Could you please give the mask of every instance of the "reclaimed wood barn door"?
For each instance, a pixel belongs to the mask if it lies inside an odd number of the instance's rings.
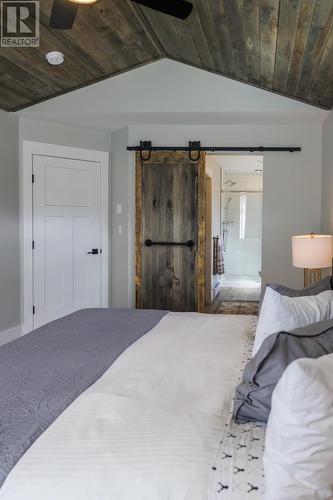
[[[200,158],[196,161],[191,161],[187,152],[160,152],[152,152],[151,157],[148,161],[143,161],[138,152],[136,159],[136,308],[165,309],[175,311],[204,311],[205,295],[205,154],[201,152]]]

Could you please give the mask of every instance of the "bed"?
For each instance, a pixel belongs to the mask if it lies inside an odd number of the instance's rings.
[[[255,424],[238,425],[231,420],[232,398],[251,348],[255,318],[251,316],[238,316],[100,309],[80,311],[46,326],[0,349],[0,376],[8,378],[8,385],[17,397],[13,403],[2,377],[0,393],[0,441],[0,467],[2,474],[0,500],[174,500],[258,499],[262,497],[263,480],[261,460],[264,440],[264,429]],[[21,368],[11,366],[8,360],[15,359],[16,352],[25,353],[32,359],[22,361]],[[29,385],[39,372],[38,397],[33,396],[34,388]],[[108,340],[113,337],[117,339],[115,352],[110,356]],[[5,441],[12,424],[16,430],[16,440]],[[29,398],[29,390],[33,403],[19,401],[21,394]],[[43,355],[43,350],[49,349],[49,357]],[[17,434],[22,434],[17,447]],[[124,344],[119,348],[119,338]]]

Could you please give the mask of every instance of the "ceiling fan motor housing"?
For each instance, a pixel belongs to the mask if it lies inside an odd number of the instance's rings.
[[[96,4],[99,0],[54,0],[50,20],[50,27],[54,29],[71,29],[76,18],[78,7],[87,6]],[[193,4],[186,0],[132,0],[133,2],[157,11],[177,18],[183,20],[187,19],[191,13],[193,8]]]

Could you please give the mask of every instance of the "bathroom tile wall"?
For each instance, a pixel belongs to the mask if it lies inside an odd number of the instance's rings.
[[[245,191],[257,191],[261,189],[262,183],[262,176],[251,174],[230,174],[225,176],[224,179],[230,179],[238,183],[233,186],[228,187],[227,192],[223,193],[222,198],[222,221],[227,219],[228,223],[228,233],[226,236],[224,257],[225,261],[225,275],[235,277],[250,277],[254,279],[258,279],[261,268],[262,215],[262,193],[247,193],[246,219],[244,239],[240,239],[240,197],[241,193],[236,193],[230,192],[230,190]],[[225,210],[226,205],[228,205],[227,213]]]

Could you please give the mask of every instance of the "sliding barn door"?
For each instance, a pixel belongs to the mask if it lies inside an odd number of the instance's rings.
[[[175,311],[204,311],[205,281],[205,157],[203,152],[197,162],[189,159],[188,153],[174,152],[153,152],[149,161],[143,161],[138,153],[136,159],[136,304],[138,308],[164,309]]]

